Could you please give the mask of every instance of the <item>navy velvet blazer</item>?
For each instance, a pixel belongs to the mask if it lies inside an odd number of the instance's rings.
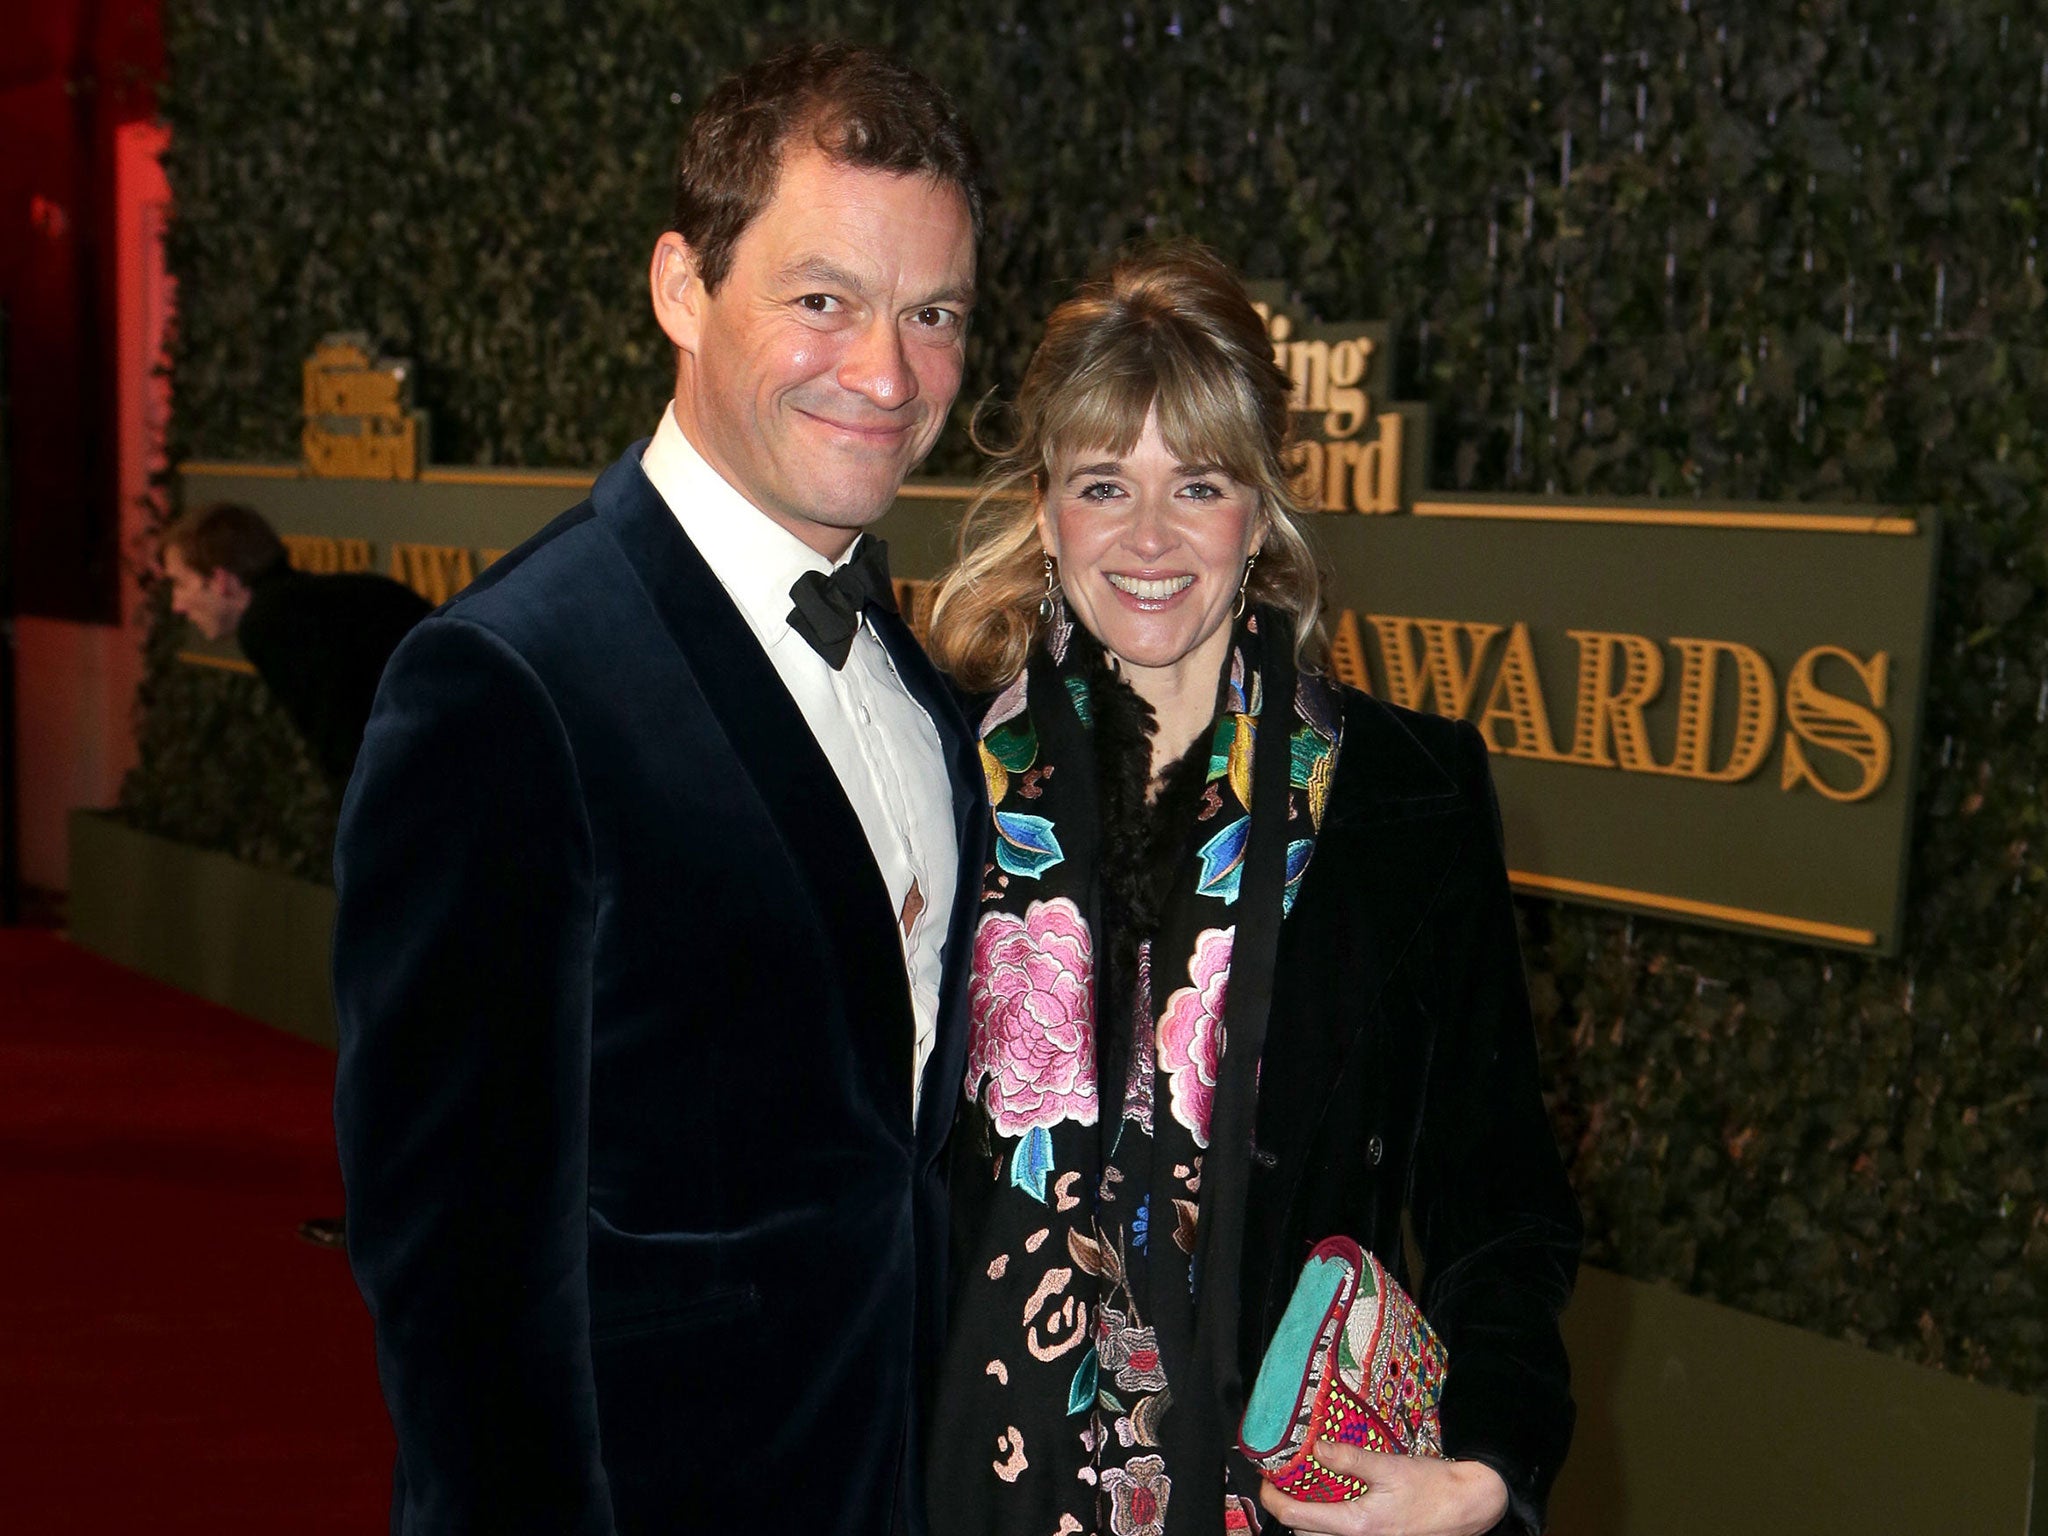
[[[894,911],[853,809],[758,642],[639,467],[638,443],[570,510],[411,633],[388,667],[341,817],[334,969],[341,1046],[336,1111],[351,1259],[375,1321],[380,1372],[398,1440],[394,1532],[634,1533],[746,1528],[874,1535],[923,1526],[916,1484],[925,1371],[941,1342],[944,1196],[938,1159],[964,1065],[965,975],[987,818],[973,741],[937,674],[893,615],[875,621],[904,681],[934,719],[947,755],[961,855],[939,1029],[915,1127],[909,1111],[913,1016]]]

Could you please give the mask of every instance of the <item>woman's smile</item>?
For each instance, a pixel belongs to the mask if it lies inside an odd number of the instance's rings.
[[[1190,587],[1195,579],[1191,573],[1162,578],[1148,578],[1105,572],[1105,579],[1120,592],[1149,609],[1163,607],[1166,601],[1176,598]]]

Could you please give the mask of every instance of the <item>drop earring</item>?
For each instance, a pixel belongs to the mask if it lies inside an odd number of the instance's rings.
[[[1246,610],[1249,586],[1257,556],[1254,552],[1247,559],[1233,613],[1233,618],[1241,618]]]
[[[1041,625],[1049,625],[1053,621],[1058,601],[1055,560],[1048,554],[1043,555],[1045,584],[1038,610]]]

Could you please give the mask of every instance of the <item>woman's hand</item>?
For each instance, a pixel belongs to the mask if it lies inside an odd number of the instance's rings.
[[[1377,1453],[1326,1440],[1318,1442],[1316,1458],[1331,1470],[1363,1480],[1368,1491],[1354,1500],[1331,1503],[1300,1502],[1276,1491],[1269,1482],[1261,1486],[1261,1501],[1268,1513],[1296,1532],[1338,1536],[1477,1536],[1496,1525],[1507,1508],[1507,1488],[1500,1476],[1482,1463]]]

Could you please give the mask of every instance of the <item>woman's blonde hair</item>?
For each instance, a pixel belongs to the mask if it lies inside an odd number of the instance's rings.
[[[1014,407],[1015,437],[1007,448],[990,446],[977,426],[975,441],[993,456],[960,527],[957,562],[938,587],[927,643],[936,662],[969,691],[996,689],[1020,672],[1040,629],[1046,575],[1035,515],[1063,456],[1096,451],[1128,454],[1155,407],[1164,444],[1182,461],[1212,463],[1259,494],[1259,517],[1266,533],[1247,589],[1247,601],[1274,606],[1292,617],[1297,660],[1312,667],[1322,661],[1321,569],[1301,526],[1303,507],[1282,463],[1290,422],[1291,379],[1275,363],[1265,325],[1232,271],[1205,247],[1181,242],[1126,255],[1055,310],[1029,364]]]

